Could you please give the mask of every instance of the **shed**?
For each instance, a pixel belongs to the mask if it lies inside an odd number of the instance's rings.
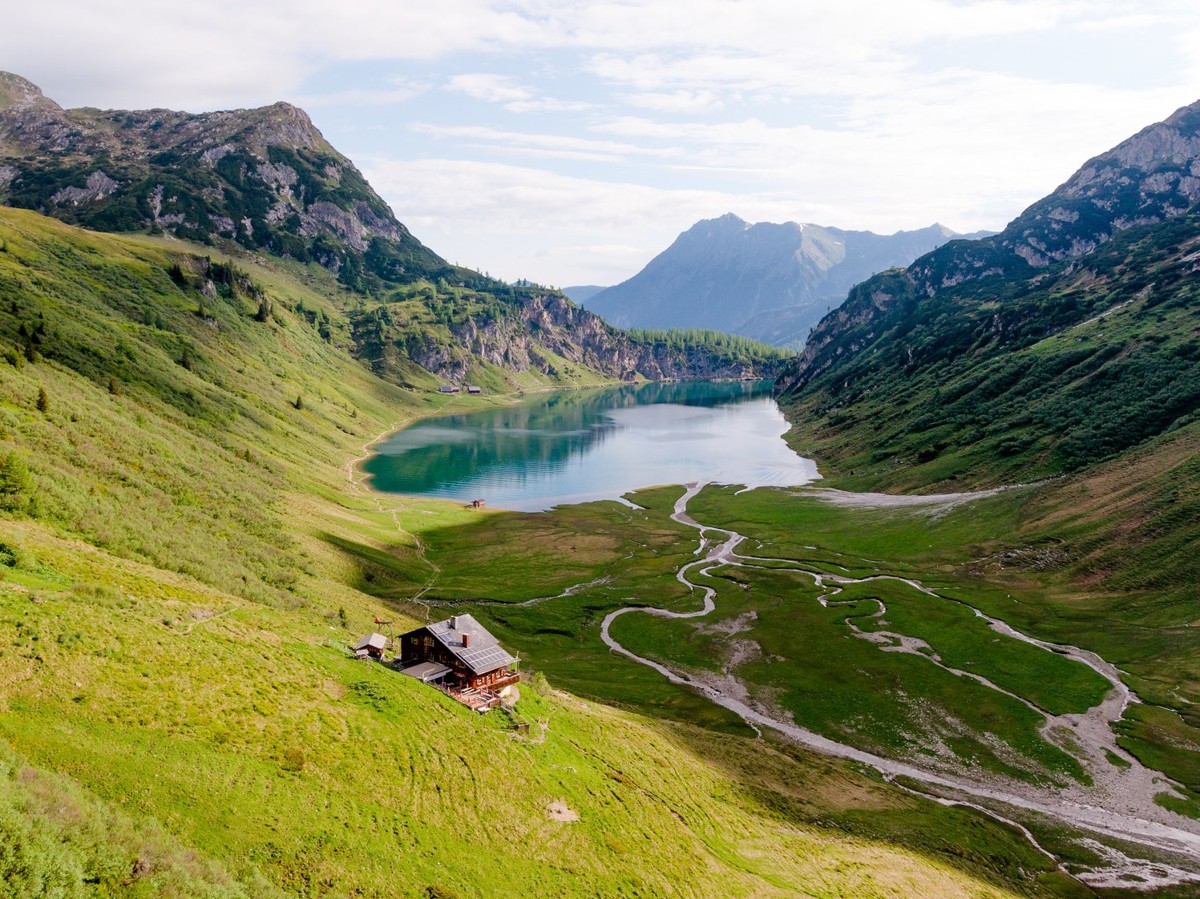
[[[478,386],[474,385],[467,385],[466,389],[469,394],[481,394],[482,388]]]
[[[381,659],[387,647],[387,637],[378,633],[372,633],[361,638],[353,647],[356,657],[361,658],[369,657],[377,659]]]

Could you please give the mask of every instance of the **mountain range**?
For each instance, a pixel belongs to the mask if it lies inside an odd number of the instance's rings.
[[[745,340],[735,350],[711,340],[671,345],[634,340],[574,305],[562,293],[526,283],[511,286],[450,264],[418,241],[369,185],[355,166],[326,141],[303,111],[284,102],[257,109],[194,114],[159,109],[138,111],[63,109],[24,78],[0,72],[0,203],[50,215],[67,223],[101,231],[165,233],[228,253],[258,253],[326,269],[346,290],[349,350],[384,376],[408,384],[422,370],[451,381],[469,378],[496,386],[513,384],[513,374],[553,381],[569,370],[585,370],[612,378],[749,377],[773,373],[782,355],[753,349]]]
[[[884,236],[796,222],[751,224],[731,213],[693,225],[631,279],[594,293],[582,288],[567,289],[581,303],[617,326],[640,328],[705,328],[731,332],[777,345],[799,347],[813,324],[844,299],[850,287],[877,272],[905,264],[947,241],[964,237],[940,225]]]
[[[875,457],[907,462],[905,477],[939,479],[987,470],[991,479],[1058,474],[1106,459],[1192,421],[1200,401],[1200,372],[1196,363],[1194,278],[1200,219],[1200,106],[1184,108],[1084,164],[1068,181],[1024,212],[997,235],[970,242],[952,242],[915,260],[907,269],[882,273],[854,287],[845,303],[820,321],[803,351],[777,382],[780,393],[822,413],[814,428],[829,459],[840,459],[869,443]]]
[[[207,115],[62,109],[21,78],[0,82],[0,418],[0,893],[22,896],[581,896],[1039,896],[1194,895],[1196,853],[1145,848],[1107,828],[1079,833],[1054,809],[1085,808],[1104,778],[1146,774],[1146,828],[1197,834],[1200,798],[1200,655],[1195,651],[1200,573],[1200,291],[1200,103],[1099,156],[996,236],[951,242],[853,286],[796,358],[714,333],[622,333],[549,288],[500,282],[452,265],[417,241],[298,109],[284,105]],[[803,490],[649,487],[625,503],[586,503],[528,515],[370,492],[358,464],[376,440],[410,420],[505,401],[519,391],[640,377],[750,376],[784,367],[777,385],[793,445],[817,458],[827,481]],[[477,616],[525,660],[518,704],[480,716],[428,686],[347,651],[365,633],[402,631],[458,609]],[[941,774],[934,784],[813,753],[730,711],[741,701],[774,720]],[[1053,800],[1046,815],[995,797],[1005,783]],[[438,382],[465,377],[492,396],[441,395]],[[917,503],[860,489],[941,493]],[[986,786],[974,799],[953,786],[961,774]]]

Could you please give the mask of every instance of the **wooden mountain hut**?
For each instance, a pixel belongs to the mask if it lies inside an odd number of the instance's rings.
[[[426,682],[436,681],[453,690],[471,690],[486,689],[496,691],[519,681],[520,675],[515,669],[516,659],[501,647],[495,637],[468,613],[454,616],[441,622],[433,623],[401,635],[399,666],[403,672]]]

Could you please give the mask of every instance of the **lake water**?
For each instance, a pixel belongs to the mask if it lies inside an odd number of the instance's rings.
[[[470,502],[479,497],[491,507],[523,511],[545,510],[557,505],[616,498],[640,487],[696,481],[755,486],[797,486],[818,478],[815,463],[796,455],[781,439],[788,426],[764,382],[688,382],[555,392],[535,395],[511,406],[423,420],[385,439],[363,466],[374,490]]]

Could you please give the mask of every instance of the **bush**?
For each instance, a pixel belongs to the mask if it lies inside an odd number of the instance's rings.
[[[10,451],[0,464],[0,510],[12,513],[26,513],[31,510],[35,494],[34,484],[26,463],[15,451]]]
[[[6,896],[21,897],[43,896],[64,899],[84,896],[83,873],[79,858],[66,846],[61,845],[54,835],[41,819],[22,815],[11,797],[4,796],[0,801],[0,882]]]

